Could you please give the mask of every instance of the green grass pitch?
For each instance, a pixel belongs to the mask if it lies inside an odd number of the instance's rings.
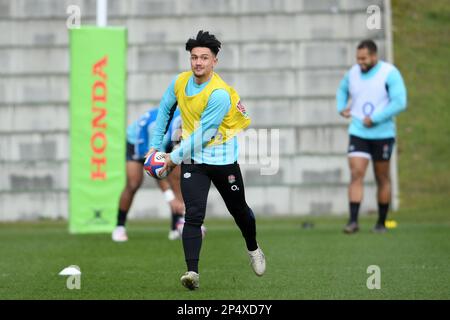
[[[189,291],[180,285],[179,277],[186,271],[181,242],[167,240],[168,221],[132,222],[129,227],[130,242],[125,243],[113,243],[108,234],[98,235],[68,235],[65,222],[17,223],[0,225],[0,299],[450,299],[450,223],[417,223],[405,217],[398,220],[399,226],[386,234],[374,234],[370,232],[374,217],[367,217],[362,220],[362,232],[354,235],[344,235],[341,231],[344,222],[343,218],[258,218],[258,239],[267,256],[267,273],[262,277],[256,277],[250,268],[243,239],[231,219],[207,220],[208,233],[203,244],[200,263],[200,290]],[[58,275],[63,268],[73,264],[80,266],[82,273],[80,290],[70,290],[66,288],[66,278]],[[368,265],[378,265],[381,270],[381,289],[369,290],[366,285]],[[304,230],[301,226],[305,219],[314,223],[314,228]]]

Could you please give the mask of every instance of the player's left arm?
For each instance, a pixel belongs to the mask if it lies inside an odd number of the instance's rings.
[[[202,152],[202,148],[213,138],[224,118],[229,111],[231,104],[230,96],[227,91],[221,89],[213,91],[210,97],[207,106],[203,112],[200,121],[200,125],[188,138],[183,140],[179,148],[173,151],[166,159],[169,158],[169,167],[180,164],[185,159],[189,159],[192,153],[196,154]]]
[[[398,69],[394,68],[388,75],[386,83],[388,91],[389,99],[390,100],[388,106],[381,111],[377,112],[372,115],[371,119],[374,124],[381,123],[390,119],[406,109],[407,103],[407,93],[405,85],[402,77]]]

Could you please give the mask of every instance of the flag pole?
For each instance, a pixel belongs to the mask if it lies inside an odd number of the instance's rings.
[[[97,0],[97,26],[100,27],[106,27],[107,25],[107,0]]]

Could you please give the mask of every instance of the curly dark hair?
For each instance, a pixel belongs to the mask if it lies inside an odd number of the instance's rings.
[[[376,53],[377,53],[377,46],[373,40],[367,39],[362,41],[358,44],[357,49],[361,49],[365,48],[368,49],[369,53],[373,54]]]
[[[194,38],[190,38],[186,43],[186,50],[190,52],[193,48],[198,47],[204,47],[208,48],[216,55],[217,55],[221,47],[221,43],[215,36],[211,34],[207,31],[200,30],[197,35],[195,39]]]

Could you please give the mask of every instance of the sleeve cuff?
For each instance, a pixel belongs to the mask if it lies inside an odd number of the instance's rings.
[[[170,158],[173,163],[177,165],[180,165],[182,161],[183,160],[178,151],[181,149],[179,148],[170,153]]]
[[[338,104],[337,109],[338,113],[343,112],[341,111],[345,110],[346,106],[347,105],[339,106]]]
[[[377,115],[374,115],[370,117],[370,118],[372,122],[372,123],[377,124],[380,122],[381,122],[381,121],[380,117],[377,117]]]

